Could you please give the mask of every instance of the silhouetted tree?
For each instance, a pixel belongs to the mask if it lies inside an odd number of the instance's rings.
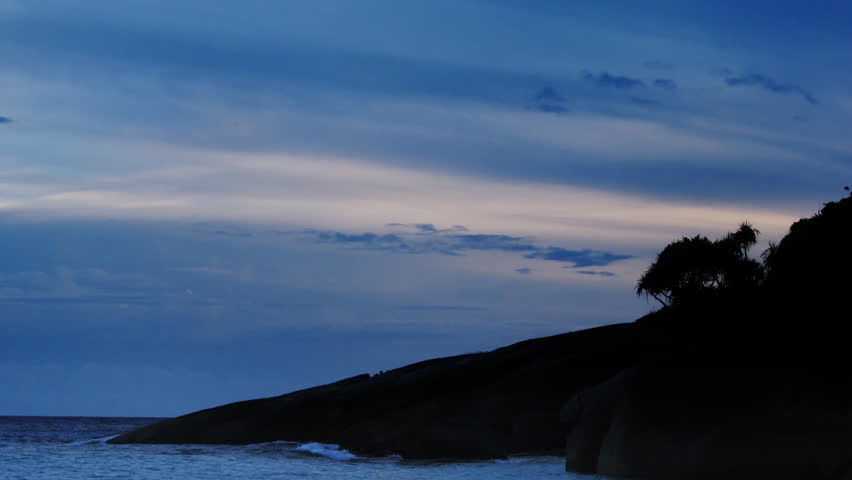
[[[748,257],[748,250],[756,244],[759,231],[747,223],[742,223],[737,231],[729,233],[719,240],[711,241],[706,236],[684,237],[671,243],[658,255],[656,260],[640,278],[636,286],[636,294],[652,297],[665,306],[671,306],[683,303],[712,292],[733,291],[746,291],[758,285],[763,277],[763,270],[760,263]]]

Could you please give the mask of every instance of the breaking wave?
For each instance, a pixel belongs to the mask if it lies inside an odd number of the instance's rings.
[[[347,450],[341,449],[339,445],[333,444],[325,444],[314,442],[303,444],[295,448],[296,451],[306,452],[315,455],[321,456],[335,460],[340,460],[344,461],[349,460],[356,460],[360,458]]]
[[[106,444],[106,442],[119,436],[118,434],[105,437],[71,442],[67,445],[73,446],[77,446],[93,444]]]

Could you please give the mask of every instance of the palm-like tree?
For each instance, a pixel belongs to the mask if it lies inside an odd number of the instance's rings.
[[[638,281],[636,287],[637,294],[656,299],[664,306],[670,306],[685,302],[711,291],[734,290],[743,290],[758,284],[762,278],[762,266],[748,257],[749,249],[756,244],[759,231],[750,224],[743,222],[737,231],[729,233],[719,240],[711,241],[706,236],[684,237],[669,244],[657,257]]]

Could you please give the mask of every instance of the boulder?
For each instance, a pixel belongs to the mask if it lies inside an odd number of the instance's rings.
[[[812,370],[805,368],[770,368],[719,366],[679,366],[643,365],[629,369],[610,380],[579,394],[563,408],[564,418],[572,422],[566,444],[566,471],[636,478],[671,479],[741,479],[770,478],[774,480],[799,479],[850,479],[852,474],[852,397],[845,382],[814,379]],[[577,398],[583,407],[577,416]]]

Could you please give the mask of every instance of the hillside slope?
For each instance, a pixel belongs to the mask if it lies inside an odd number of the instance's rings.
[[[361,375],[330,384],[271,398],[245,401],[200,411],[121,435],[110,443],[193,443],[246,444],[278,440],[334,443],[362,455],[399,454],[406,458],[495,458],[522,452],[559,452],[564,446],[564,430],[557,417],[562,404],[580,389],[599,383],[635,361],[635,324],[619,324],[522,342],[492,351],[424,361],[374,376]]]

